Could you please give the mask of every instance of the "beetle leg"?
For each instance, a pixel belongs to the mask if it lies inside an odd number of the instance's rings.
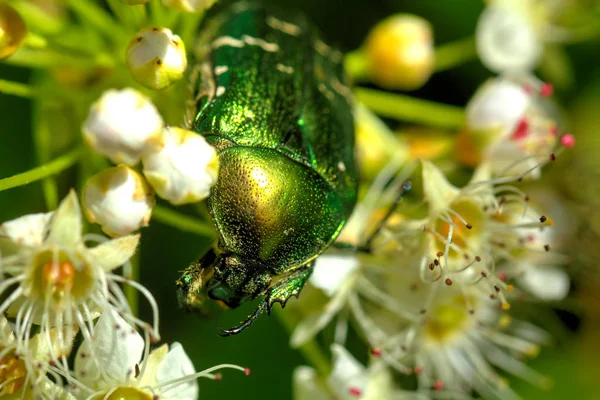
[[[298,297],[303,287],[313,271],[314,261],[311,261],[290,273],[279,282],[267,291],[266,302],[266,310],[269,315],[272,308],[275,303],[280,303],[282,308],[284,308],[288,300],[293,296]]]
[[[218,328],[221,330],[220,336],[224,337],[231,336],[237,334],[241,332],[248,327],[264,312],[267,307],[267,300],[262,300],[259,304],[257,308],[252,314],[248,316],[248,318],[237,326],[229,329]]]

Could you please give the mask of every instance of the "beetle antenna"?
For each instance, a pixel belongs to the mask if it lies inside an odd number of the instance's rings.
[[[409,179],[403,182],[401,189],[398,192],[396,197],[393,202],[389,207],[384,217],[380,219],[375,230],[373,232],[367,239],[362,247],[368,251],[371,247],[372,242],[378,235],[384,227],[388,220],[401,202],[405,193],[409,191],[412,187],[412,183]]]
[[[235,335],[241,332],[252,324],[267,308],[267,301],[263,299],[259,304],[256,310],[244,321],[237,326],[229,329],[218,328],[221,330],[220,336],[225,337]]]

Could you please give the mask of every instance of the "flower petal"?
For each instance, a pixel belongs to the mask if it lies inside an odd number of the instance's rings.
[[[362,365],[342,346],[335,344],[331,346],[333,355],[333,370],[327,381],[330,388],[340,399],[355,399],[365,393],[368,383],[366,368]]]
[[[134,254],[140,239],[140,234],[130,235],[107,241],[93,248],[89,249],[88,254],[95,264],[99,266],[106,272],[110,271],[126,263]]]
[[[144,347],[144,340],[130,325],[113,310],[106,310],[99,318],[93,330],[92,341],[84,340],[77,353],[75,360],[75,376],[85,384],[96,388],[111,384],[127,382],[135,373],[135,367],[141,358]],[[107,376],[110,382],[106,382],[105,376]],[[100,373],[104,371],[105,375]]]
[[[337,293],[337,295],[325,306],[323,310],[312,313],[298,323],[291,336],[290,341],[290,346],[294,348],[298,348],[311,339],[332,320],[335,315],[339,312],[346,303],[347,299],[347,295],[352,285],[346,285],[342,291]]]
[[[60,204],[54,214],[50,224],[50,232],[47,240],[60,245],[66,246],[75,245],[81,241],[82,225],[81,209],[75,191],[71,190],[67,196]]]
[[[158,383],[156,377],[158,368],[167,354],[169,350],[169,346],[166,344],[164,344],[158,348],[153,350],[145,361],[145,368],[144,375],[139,378],[139,387],[150,386],[154,386]]]
[[[54,213],[47,213],[29,214],[6,222],[0,225],[0,249],[4,255],[16,252],[19,246],[27,246],[34,247],[42,244],[46,236],[49,221]]]
[[[422,161],[423,190],[427,202],[428,202],[430,215],[436,215],[444,210],[446,210],[459,193],[459,189],[450,184],[442,172],[432,163],[428,161]]]
[[[557,267],[549,266],[538,267],[531,265],[526,269],[524,274],[519,280],[521,287],[541,299],[547,301],[558,301],[563,299],[568,295],[570,287],[570,280],[568,274],[563,270]]]
[[[317,383],[318,379],[317,373],[314,369],[307,366],[300,366],[295,369],[293,375],[293,386],[294,400],[329,400],[330,398],[327,393],[323,388],[319,387]]]
[[[156,373],[157,383],[160,385],[186,376],[195,374],[195,369],[192,362],[179,342],[174,342],[170,350],[158,366]],[[167,399],[188,400],[196,400],[198,396],[198,384],[196,379],[192,379],[172,386],[168,386],[167,389],[161,392],[161,398]]]
[[[359,264],[358,260],[353,255],[323,255],[317,258],[313,272],[310,278],[310,283],[314,286],[322,290],[327,296],[332,297],[346,280],[350,274],[358,268]]]

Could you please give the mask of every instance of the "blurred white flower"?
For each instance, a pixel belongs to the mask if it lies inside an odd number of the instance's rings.
[[[498,73],[515,71],[522,72],[532,71],[536,66],[543,51],[543,43],[536,30],[532,2],[528,0],[494,0],[489,2],[481,15],[476,28],[476,40],[477,50],[483,64],[491,70]]]
[[[160,151],[148,154],[142,160],[144,174],[158,195],[176,205],[197,202],[206,198],[210,193],[210,189],[217,179],[218,169],[218,158],[215,150],[200,134],[180,128],[170,127],[165,129],[164,144]]]
[[[84,139],[90,148],[107,156],[115,163],[124,163],[130,165],[134,165],[138,163],[142,155],[150,151],[156,150],[160,147],[163,128],[164,123],[156,108],[148,98],[130,87],[122,90],[111,89],[104,92],[100,99],[91,106],[88,116],[83,126]]]
[[[548,161],[554,148],[558,142],[558,125],[551,115],[547,105],[541,100],[552,93],[552,86],[538,81],[533,76],[513,76],[492,79],[485,83],[475,94],[468,104],[465,130],[461,132],[457,147],[457,153],[462,162],[473,167],[482,162],[487,162],[494,174],[502,175],[511,174],[522,174],[535,179],[541,175],[541,166]]]
[[[248,373],[248,370],[238,366],[225,364],[197,373],[191,361],[179,343],[174,343],[170,348],[165,344],[149,353],[149,336],[144,339],[140,334],[113,310],[107,310],[101,315],[93,329],[92,335],[86,336],[77,353],[75,360],[74,372],[76,380],[77,392],[85,398],[126,399],[151,400],[158,398],[162,400],[198,400],[198,387],[197,378],[202,377],[219,380],[220,375],[212,373],[218,369],[229,368],[235,369]]]
[[[183,77],[187,66],[187,60],[185,46],[182,40],[169,29],[156,27],[147,27],[138,32],[135,38],[131,41],[127,50],[126,59],[127,65],[134,79],[139,83],[151,89],[160,90],[164,89]]]
[[[342,346],[333,344],[331,348],[333,355],[333,370],[325,382],[320,383],[316,371],[310,367],[302,366],[295,369],[293,382],[294,386],[294,400],[327,400],[331,399],[348,400],[360,399],[365,400],[412,400],[429,399],[425,394],[401,391],[395,387],[392,375],[383,363],[377,362],[368,367],[363,366]]]
[[[95,175],[88,180],[83,190],[83,206],[85,215],[90,222],[99,224],[104,232],[111,236],[121,236],[129,234],[147,225],[150,220],[155,203],[154,194],[145,179],[136,171],[124,165],[120,165],[105,170]]]
[[[0,248],[2,256],[0,263],[4,279],[0,283],[0,294],[4,295],[0,307],[0,313],[7,312],[9,316],[16,317],[15,332],[17,343],[26,343],[34,325],[40,325],[39,333],[46,343],[52,343],[60,349],[70,347],[74,337],[74,327],[78,327],[85,336],[90,335],[88,322],[97,317],[102,310],[111,309],[117,310],[138,323],[158,338],[158,313],[155,300],[147,290],[137,283],[113,273],[114,269],[126,264],[135,252],[139,239],[138,234],[111,240],[95,235],[82,236],[82,217],[76,195],[72,190],[53,213],[26,216],[0,225]],[[128,284],[138,289],[149,301],[154,314],[154,325],[150,326],[134,318],[119,283]],[[50,348],[53,360],[62,361],[55,352]],[[97,242],[96,247],[88,247],[85,242]],[[59,330],[58,334],[53,334],[53,328]]]
[[[214,5],[217,0],[162,0],[162,3],[164,6],[180,10],[186,12],[200,12],[206,10]]]
[[[433,72],[435,61],[435,55],[433,43],[433,31],[430,23],[426,20],[415,15],[405,14],[399,14],[387,18],[377,24],[369,34],[364,45],[367,59],[369,76],[374,82],[383,87],[389,89],[414,90],[425,84]]]

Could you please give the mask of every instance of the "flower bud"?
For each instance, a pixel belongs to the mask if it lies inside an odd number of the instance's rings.
[[[367,38],[365,45],[369,66],[369,76],[377,84],[388,89],[410,90],[418,88],[427,82],[433,71],[434,65],[434,53],[432,28],[428,21],[417,16],[405,14],[392,16],[377,24]]]
[[[155,204],[155,199],[151,189],[143,177],[133,169],[124,165],[107,169],[97,174],[88,180],[83,191],[83,207],[85,215],[90,222],[99,224],[104,232],[112,237],[126,235],[147,225],[151,217],[152,209]]]
[[[27,34],[27,28],[24,21],[19,13],[11,7],[5,4],[0,4],[0,59],[5,58],[15,53],[21,46]]]
[[[115,163],[121,163],[132,165],[138,163],[142,155],[150,151],[157,150],[160,146],[164,122],[159,113],[150,100],[135,90],[130,88],[119,90],[112,89],[104,92],[100,99],[91,106],[88,117],[83,126],[84,138],[90,148],[107,156]]]
[[[215,183],[218,173],[218,159],[215,149],[207,143],[203,137],[193,132],[180,128],[171,127],[165,129],[164,144],[160,151],[148,154],[142,158],[143,172],[158,195],[176,205],[197,202],[209,196],[211,186]]]
[[[466,116],[466,126],[457,138],[457,155],[460,161],[472,167],[486,160],[494,173],[503,173],[507,167],[511,167],[510,173],[520,173],[534,168],[530,175],[535,179],[540,173],[535,156],[549,155],[557,140],[558,127],[541,100],[548,95],[548,85],[540,82],[531,76],[515,76],[509,79],[504,77],[490,80],[481,87],[467,105]]]
[[[177,9],[181,11],[188,12],[200,12],[206,10],[214,5],[217,0],[162,0],[162,4],[167,7]]]
[[[511,71],[517,71],[526,72],[534,69],[542,53],[543,43],[538,39],[535,29],[532,12],[529,8],[526,1],[518,0],[495,0],[488,5],[480,16],[476,30],[476,46],[478,54],[483,64],[492,71],[499,73]]]
[[[168,28],[149,27],[141,30],[131,42],[127,50],[126,61],[134,79],[141,84],[151,89],[160,90],[165,88],[183,77],[187,65],[187,61],[184,43],[179,36],[173,34]]]

